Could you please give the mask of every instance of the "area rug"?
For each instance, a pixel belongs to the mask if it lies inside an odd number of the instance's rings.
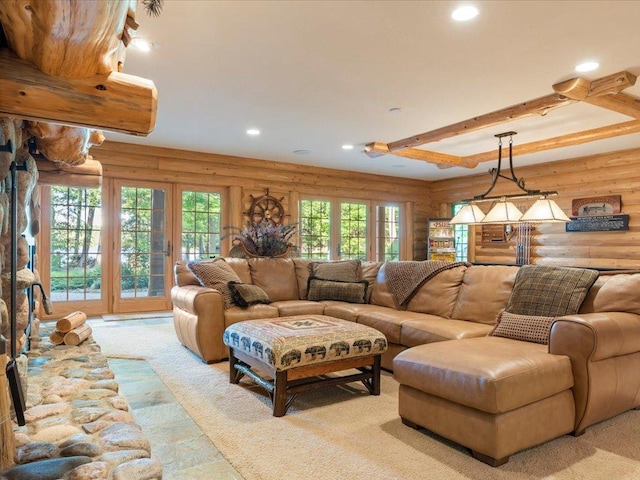
[[[239,386],[228,384],[228,362],[206,365],[177,341],[172,324],[145,325],[135,322],[110,323],[94,322],[94,337],[106,356],[145,358],[194,420],[236,470],[247,480],[311,479],[388,480],[462,480],[534,480],[640,479],[640,411],[632,411],[592,427],[581,437],[566,436],[514,455],[508,463],[498,468],[492,468],[473,459],[466,449],[426,431],[416,431],[403,425],[397,413],[398,385],[390,374],[383,374],[381,396],[371,396],[359,385],[336,387],[300,394],[285,417],[273,418],[269,399],[247,380]]]

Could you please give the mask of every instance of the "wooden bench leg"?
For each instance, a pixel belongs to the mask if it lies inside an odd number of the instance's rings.
[[[239,362],[235,356],[233,348],[229,347],[229,379],[231,384],[238,384],[240,380],[244,375],[244,374],[238,371],[234,366]]]
[[[381,356],[377,354],[374,358],[374,363],[372,367],[372,375],[373,373],[372,382],[372,388],[371,395],[380,395],[381,383]]]
[[[277,417],[281,417],[285,415],[287,408],[287,371],[277,371],[274,380],[274,388],[272,397],[273,401],[273,416]]]

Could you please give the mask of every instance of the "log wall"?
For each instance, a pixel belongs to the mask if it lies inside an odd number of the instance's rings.
[[[282,203],[287,214],[292,216],[285,221],[296,221],[297,213],[294,209],[298,199],[307,196],[329,197],[399,203],[412,216],[413,232],[412,252],[405,256],[406,259],[424,260],[426,256],[426,220],[432,213],[432,202],[428,189],[430,182],[354,172],[350,172],[346,176],[345,171],[262,160],[112,142],[105,142],[102,146],[93,148],[90,153],[103,165],[103,173],[106,178],[140,179],[178,184],[199,185],[218,188],[228,188],[229,225],[244,225],[246,219],[242,212],[246,212],[251,203],[251,195],[258,197],[264,195],[269,188],[269,194],[279,199],[284,196]]]
[[[629,214],[629,230],[616,232],[565,232],[565,224],[543,224],[535,227],[531,241],[531,263],[611,268],[640,268],[640,150],[639,148],[526,167],[515,167],[516,176],[525,178],[527,189],[558,190],[559,196],[553,199],[570,216],[572,199],[605,195],[621,195],[622,213]],[[431,186],[432,210],[447,210],[452,203],[482,193],[490,185],[490,176],[485,174],[433,182]],[[505,243],[482,242],[481,227],[474,227],[475,235],[471,235],[476,247],[470,248],[470,260],[477,262],[498,263],[516,263],[515,237]],[[516,193],[517,188],[510,182],[500,178],[492,194]],[[526,208],[531,202],[518,205]]]

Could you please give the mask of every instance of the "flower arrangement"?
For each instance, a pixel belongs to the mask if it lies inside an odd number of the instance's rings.
[[[229,227],[238,232],[231,234],[234,245],[231,252],[231,256],[253,256],[276,257],[287,256],[294,247],[290,240],[295,233],[298,224],[275,224],[268,219],[264,219],[259,222],[247,222],[246,226],[242,228],[236,227]]]

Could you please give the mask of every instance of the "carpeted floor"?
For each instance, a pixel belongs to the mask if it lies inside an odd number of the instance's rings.
[[[245,480],[280,480],[284,478],[309,478],[363,480],[393,479],[412,480],[457,480],[461,479],[486,480],[550,479],[559,480],[616,480],[640,478],[640,411],[629,412],[590,428],[580,437],[565,436],[543,445],[517,454],[504,466],[491,468],[471,458],[465,449],[425,431],[416,431],[402,425],[397,413],[397,384],[390,374],[383,375],[381,396],[369,396],[361,385],[331,388],[300,395],[284,418],[276,418],[271,415],[270,400],[248,381],[241,386],[228,384],[228,362],[206,365],[178,342],[171,323],[161,322],[156,325],[144,325],[139,322],[122,322],[116,327],[113,323],[93,322],[94,337],[106,356],[145,358],[193,419]]]

